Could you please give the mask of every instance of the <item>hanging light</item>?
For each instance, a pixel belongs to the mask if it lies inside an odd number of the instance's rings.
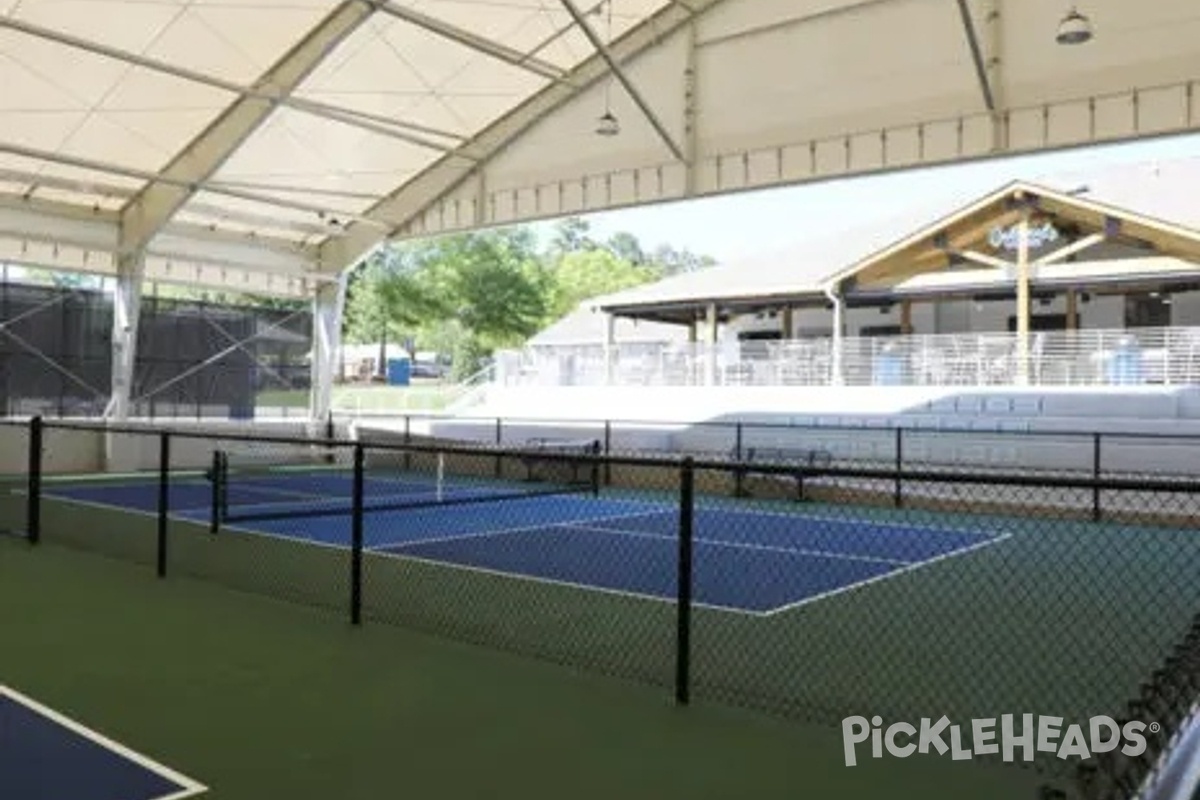
[[[611,110],[611,90],[613,78],[611,74],[605,85],[605,112],[598,118],[595,131],[598,136],[612,137],[620,134],[620,122]],[[607,27],[606,44],[611,44],[612,36],[612,0],[608,0],[607,7]]]
[[[618,135],[620,131],[620,124],[617,118],[613,115],[611,111],[606,111],[597,121],[596,131],[597,135],[610,137]]]
[[[1056,40],[1061,45],[1074,45],[1083,44],[1093,39],[1093,30],[1090,20],[1085,16],[1079,13],[1075,7],[1071,7],[1059,25]]]

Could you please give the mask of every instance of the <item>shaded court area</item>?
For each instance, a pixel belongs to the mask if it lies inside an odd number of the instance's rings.
[[[0,538],[0,626],[5,634],[2,679],[88,720],[102,720],[105,733],[124,741],[145,743],[146,754],[201,778],[216,800],[286,797],[295,800],[376,798],[390,793],[445,798],[704,798],[887,797],[899,782],[929,799],[1034,797],[1032,774],[940,759],[892,759],[846,768],[837,730],[788,724],[717,707],[672,708],[658,693],[384,625],[353,629],[321,612],[184,578],[162,584],[137,566],[50,545],[32,549],[17,541]]]

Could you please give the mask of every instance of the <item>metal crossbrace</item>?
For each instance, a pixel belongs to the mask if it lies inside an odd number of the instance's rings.
[[[91,392],[97,397],[106,397],[107,393],[99,390],[67,368],[33,344],[11,330],[11,326],[63,302],[70,296],[77,294],[75,290],[65,289],[55,296],[7,320],[0,321],[0,333],[14,342],[22,349],[40,360],[52,369],[81,387]]]
[[[252,339],[240,340],[221,325],[205,315],[204,320],[235,346],[247,354],[254,363],[277,379],[282,385],[289,389],[295,388],[294,382],[286,377],[245,345]]]
[[[230,354],[242,348],[249,342],[259,338],[270,331],[278,329],[299,315],[307,313],[307,309],[299,309],[277,321],[224,349],[168,380],[132,399],[133,403],[141,402],[159,393],[181,381],[199,372]]]

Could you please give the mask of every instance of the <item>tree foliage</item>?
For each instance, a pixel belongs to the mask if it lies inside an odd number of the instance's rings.
[[[431,350],[453,360],[455,377],[463,378],[477,370],[485,357],[498,348],[515,346],[588,299],[711,265],[713,260],[665,245],[647,251],[632,233],[615,233],[606,241],[597,241],[587,220],[571,217],[556,224],[544,250],[532,228],[503,228],[384,247],[351,275],[346,313],[345,337],[355,343],[402,341],[416,349]]]
[[[608,249],[567,253],[557,263],[554,270],[554,292],[552,309],[556,318],[569,313],[585,300],[629,288],[656,280],[660,276],[656,270],[622,258]]]

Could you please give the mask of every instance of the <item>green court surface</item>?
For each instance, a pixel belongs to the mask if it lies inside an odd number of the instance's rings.
[[[748,713],[698,705],[674,708],[662,692],[430,637],[385,624],[354,629],[332,614],[179,577],[163,582],[139,566],[44,544],[36,549],[16,540],[0,539],[0,628],[3,640],[0,680],[201,781],[221,800],[411,797],[464,798],[707,798],[892,797],[901,785],[909,795],[930,798],[1034,798],[1036,777],[1027,771],[919,758],[879,761],[844,767],[838,730],[779,722]]]

